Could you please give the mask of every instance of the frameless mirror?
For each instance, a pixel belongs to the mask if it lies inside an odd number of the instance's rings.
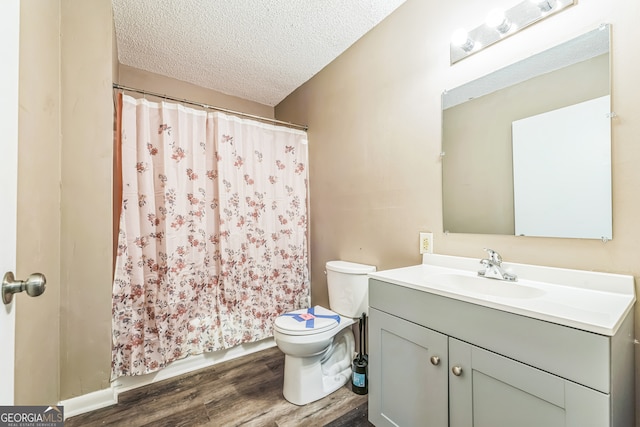
[[[610,25],[603,25],[597,29],[553,48],[444,93],[442,99],[443,137],[442,141],[443,215],[444,231],[454,233],[500,234],[533,236],[612,239],[610,63],[609,59]]]

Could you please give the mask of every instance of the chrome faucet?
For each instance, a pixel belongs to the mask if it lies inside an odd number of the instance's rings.
[[[480,263],[484,268],[478,272],[478,276],[483,277],[500,280],[510,281],[514,282],[517,281],[517,275],[506,272],[502,267],[502,258],[499,253],[491,249],[485,248],[483,249],[488,253],[488,257],[480,261]]]

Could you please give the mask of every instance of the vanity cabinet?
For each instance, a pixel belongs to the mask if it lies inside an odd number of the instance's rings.
[[[369,419],[377,426],[417,426],[444,427],[448,426],[448,358],[448,336],[377,310],[370,308],[369,319],[369,334],[371,341],[369,364]]]
[[[450,359],[450,371],[449,390],[451,398],[450,403],[450,426],[494,427],[501,426],[536,427],[585,426],[609,426],[609,396],[562,378],[450,337],[449,341]]]
[[[606,336],[442,296],[370,278],[369,347],[369,419],[376,426],[482,427],[521,426],[527,427],[554,426],[580,427],[629,426],[634,424],[633,395],[634,391],[633,350],[633,311],[629,313],[614,336]]]

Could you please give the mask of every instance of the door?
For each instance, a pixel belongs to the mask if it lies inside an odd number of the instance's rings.
[[[0,166],[0,235],[0,277],[9,271],[15,272],[16,258],[16,232],[17,176],[18,120],[18,82],[19,18],[20,0],[3,0],[0,12],[0,45],[0,115],[0,158],[2,162]],[[15,299],[10,305],[4,305],[0,298],[0,360],[0,365],[3,369],[0,384],[0,405],[14,405],[14,371],[15,351],[14,347],[15,327]]]
[[[497,354],[488,351],[453,338],[449,338],[449,359],[450,423],[451,427],[486,427],[507,426],[530,427],[600,427],[610,425],[609,396],[602,393]]]
[[[369,361],[369,420],[378,427],[389,426],[417,426],[444,427],[448,426],[447,347],[447,336],[370,307],[369,330],[371,354]]]

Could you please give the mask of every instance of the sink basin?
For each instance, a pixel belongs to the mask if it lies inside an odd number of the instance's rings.
[[[425,281],[462,291],[490,296],[508,298],[535,298],[543,296],[545,293],[543,290],[522,284],[518,282],[512,282],[461,274],[449,273],[428,275]]]

